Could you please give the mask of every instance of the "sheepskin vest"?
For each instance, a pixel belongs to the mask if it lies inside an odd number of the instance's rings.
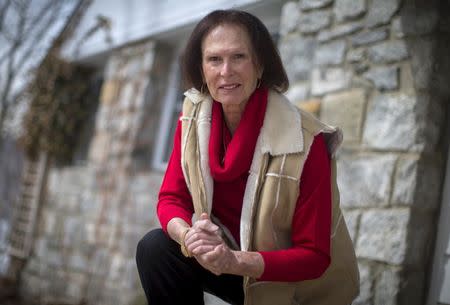
[[[335,152],[342,141],[342,133],[339,129],[326,125],[310,115],[296,108],[282,95],[274,91],[269,91],[268,101],[263,126],[258,137],[244,195],[240,224],[240,243],[239,247],[241,251],[267,251],[291,248],[291,227],[292,219],[299,194],[300,177],[315,135],[323,133],[331,158],[332,178],[332,196],[331,263],[323,275],[317,279],[297,282],[261,282],[249,277],[244,277],[245,305],[289,305],[293,304],[310,305],[349,305],[359,292],[359,274],[354,249],[339,204],[339,194],[336,182]],[[193,200],[196,218],[204,211],[211,215],[213,192],[213,180],[210,173],[208,150],[211,122],[212,98],[193,89],[186,92],[183,106],[181,160],[185,180]],[[226,235],[232,240],[231,233]]]

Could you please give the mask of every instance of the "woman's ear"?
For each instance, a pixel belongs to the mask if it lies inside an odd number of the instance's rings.
[[[256,65],[256,70],[258,78],[261,79],[264,71],[264,66],[257,62]]]
[[[205,83],[206,82],[205,79],[203,71],[203,67],[201,65],[200,70],[200,72],[202,80],[202,83]]]
[[[262,67],[261,66],[258,70],[258,78],[261,79],[262,79],[263,71],[264,73],[264,68]]]

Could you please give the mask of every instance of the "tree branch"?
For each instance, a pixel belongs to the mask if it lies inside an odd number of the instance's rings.
[[[6,0],[2,6],[0,6],[0,32],[2,32],[4,26],[6,13],[10,5],[11,1],[12,0]]]
[[[0,103],[2,108],[2,112],[0,114],[0,134],[3,130],[3,127],[5,118],[12,102],[9,97],[13,82],[19,73],[19,71],[15,70],[14,64],[16,56],[21,44],[24,40],[23,34],[27,18],[27,13],[29,6],[29,2],[22,3],[15,1],[12,3],[18,8],[17,15],[19,19],[18,26],[15,39],[13,39],[11,47],[5,55],[5,58],[1,58],[0,65],[7,59],[6,68],[6,79],[4,85],[2,89]]]
[[[54,0],[41,0],[37,1],[25,0],[0,0],[0,43],[4,44],[1,49],[0,54],[0,134],[2,133],[4,124],[7,119],[21,102],[22,98],[27,92],[16,86],[19,77],[26,77],[25,71],[32,68],[30,64],[40,64],[35,60],[37,55],[42,51],[40,47],[44,39],[54,37],[48,37],[51,32],[56,29],[54,26],[62,15],[63,10],[68,1]],[[54,48],[55,41],[53,47],[45,48],[47,53]]]
[[[61,6],[62,1],[54,0],[48,0],[48,1],[45,6],[43,6],[30,22],[27,24],[29,25],[26,32],[24,34],[25,37],[29,37],[28,36],[34,29],[35,25],[40,23],[45,16],[47,12],[53,12],[53,8],[55,7],[59,10]]]
[[[36,51],[36,45],[45,35],[48,31],[51,25],[54,24],[58,17],[60,12],[61,7],[59,6],[54,10],[52,10],[52,15],[50,15],[46,23],[45,22],[33,38],[28,46],[28,49],[24,51],[23,55],[19,57],[17,67],[16,65],[16,70],[21,70],[25,63],[26,63],[26,59],[31,57],[32,53]]]

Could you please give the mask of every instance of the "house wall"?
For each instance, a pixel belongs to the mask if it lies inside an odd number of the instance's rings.
[[[165,40],[176,39],[180,30],[186,27],[191,28],[194,23],[210,11],[216,9],[224,9],[236,7],[241,8],[249,8],[253,11],[258,11],[258,16],[272,16],[273,12],[279,10],[280,3],[285,2],[284,0],[217,0],[213,1],[203,0],[190,1],[168,0],[163,1],[155,0],[136,0],[120,1],[94,0],[82,20],[71,42],[66,45],[63,51],[63,55],[70,60],[84,60],[94,57],[96,61],[104,61],[105,57],[98,57],[98,55],[108,53],[111,49],[123,46],[129,43],[152,37]],[[99,17],[110,21],[109,26],[100,29],[86,36],[96,25]],[[276,24],[279,19],[277,15],[273,20]],[[269,22],[269,18],[264,18]]]
[[[424,304],[425,300],[436,226],[436,213],[439,207],[445,155],[442,140],[446,102],[449,96],[448,79],[449,58],[447,47],[443,46],[449,35],[444,30],[449,7],[443,2],[382,0],[376,1],[354,0],[304,0],[285,4],[282,15],[280,50],[291,81],[290,98],[301,107],[313,107],[324,121],[342,127],[344,132],[344,144],[338,156],[338,182],[341,193],[341,202],[358,257],[361,279],[361,292],[354,304]]]
[[[159,173],[136,173],[132,157],[143,115],[152,99],[146,97],[155,61],[155,43],[150,40],[140,44],[122,48],[111,55],[105,68],[104,77],[94,135],[90,145],[89,158],[85,165],[60,168],[52,167],[49,172],[46,198],[42,202],[34,250],[21,275],[20,289],[21,295],[29,300],[37,300],[42,304],[60,303],[67,304],[133,304],[141,293],[134,260],[135,247],[141,236],[151,228],[158,226],[155,217],[154,205],[161,178]]]
[[[450,292],[447,287],[450,287],[450,221],[449,223],[450,215],[450,150],[448,150],[447,164],[442,199],[442,203],[439,212],[439,217],[438,232],[433,260],[433,266],[429,288],[427,301],[427,305],[433,305],[437,303],[442,304],[450,304]],[[448,144],[450,141],[450,120],[447,120],[447,131],[445,136],[445,140]],[[450,118],[450,106],[447,110],[447,118]]]
[[[326,122],[343,127],[345,143],[338,156],[338,180],[345,217],[354,242],[361,272],[361,293],[354,304],[423,304],[427,293],[428,275],[435,234],[445,158],[442,136],[449,78],[450,62],[445,52],[448,7],[437,1],[355,0],[304,0],[285,3],[282,11],[279,48],[291,82],[291,88],[287,94],[297,106],[310,109]],[[162,105],[154,104],[161,100],[158,90],[158,61],[163,60],[157,40],[147,40],[114,50],[106,58],[105,76],[87,165],[51,169],[32,256],[21,275],[21,295],[45,304],[60,302],[72,304],[134,304],[143,298],[134,261],[135,244],[145,232],[158,225],[155,216],[156,195],[163,175],[159,172],[138,170],[145,164],[140,148],[155,145],[151,135],[142,138],[142,131],[151,133],[154,125],[145,120],[146,114],[156,116]]]
[[[428,305],[439,303],[440,304],[450,304],[450,293],[447,287],[450,287],[450,225],[449,221],[450,215],[450,162],[447,162],[447,170],[442,204],[440,212],[439,231],[433,264],[434,267],[430,287],[429,296],[427,302]]]

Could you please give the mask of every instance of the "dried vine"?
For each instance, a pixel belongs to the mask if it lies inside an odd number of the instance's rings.
[[[24,119],[24,133],[20,140],[26,152],[30,158],[36,158],[39,151],[46,151],[51,158],[58,162],[66,162],[70,160],[77,144],[80,129],[88,116],[89,104],[93,101],[90,97],[90,80],[93,73],[92,69],[64,61],[56,56],[49,54],[36,72],[35,80],[29,88],[31,99],[30,107]]]

